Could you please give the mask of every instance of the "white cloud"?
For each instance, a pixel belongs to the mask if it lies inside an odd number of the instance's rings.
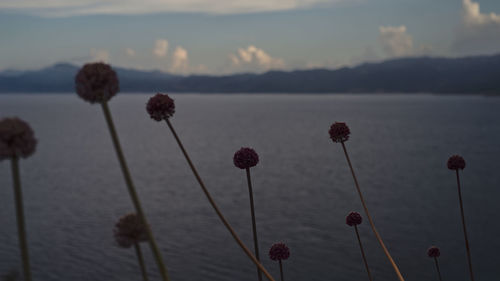
[[[413,39],[411,35],[407,34],[406,26],[403,25],[399,26],[379,26],[379,39],[382,45],[384,52],[390,57],[394,57],[409,56],[413,54]]]
[[[474,54],[495,53],[500,51],[500,15],[495,13],[481,13],[479,3],[471,0],[463,0],[462,5],[463,12],[461,25],[458,30],[452,49],[459,54]]]
[[[165,39],[159,39],[157,40],[156,41],[155,46],[153,50],[153,54],[159,57],[164,57],[167,55],[168,47],[168,41]]]
[[[321,5],[327,5],[341,1],[348,1],[346,0],[275,0],[271,1],[267,0],[213,0],[209,1],[191,0],[143,0],[139,1],[135,0],[70,0],[1,0],[0,3],[0,10],[12,10],[45,16],[66,16],[96,14],[142,14],[164,12],[197,12],[215,14],[249,13],[260,12],[290,10],[304,8]]]
[[[109,53],[107,50],[101,49],[91,48],[90,51],[90,58],[91,62],[109,62]]]
[[[131,57],[135,56],[136,53],[134,52],[136,51],[130,48],[126,48],[125,51],[125,52],[127,55],[127,56]]]
[[[480,6],[478,2],[474,2],[471,0],[463,0],[463,18],[466,25],[473,25],[471,26],[477,25],[500,24],[500,16],[494,13],[486,14],[482,14],[480,11]]]
[[[253,45],[251,45],[246,48],[240,48],[237,50],[238,56],[233,54],[229,54],[229,59],[231,60],[232,66],[238,68],[239,71],[264,71],[272,69],[282,69],[286,66],[283,60],[279,58],[275,58],[270,55],[262,49],[258,48]]]
[[[174,73],[186,74],[190,71],[189,66],[188,51],[181,46],[177,46],[172,56],[172,63],[170,67],[170,71]]]

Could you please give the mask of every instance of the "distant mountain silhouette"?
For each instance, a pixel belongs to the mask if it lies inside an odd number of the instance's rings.
[[[361,92],[368,93],[374,92],[397,93],[405,92],[414,93],[418,92],[441,93],[477,93],[500,94],[500,55],[459,58],[432,58],[428,57],[395,59],[377,63],[367,63],[353,67],[346,67],[334,70],[320,69],[289,71],[271,71],[261,74],[238,74],[222,76],[194,75],[185,77],[156,71],[146,71],[127,69],[116,67],[122,92],[190,92],[213,93],[335,93]],[[70,64],[60,63],[44,69],[33,71],[0,71],[0,92],[6,93],[25,92],[74,92],[74,79],[79,67]]]

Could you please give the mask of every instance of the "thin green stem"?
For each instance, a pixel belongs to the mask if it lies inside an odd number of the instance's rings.
[[[442,281],[442,279],[441,275],[438,261],[437,257],[434,257],[436,267],[439,279],[439,281]]]
[[[19,245],[21,254],[24,276],[25,281],[31,281],[32,277],[30,267],[28,247],[26,236],[25,223],[23,205],[23,200],[21,186],[19,168],[19,160],[16,156],[11,159],[11,163],[13,182],[14,192],[16,207],[16,212],[18,232]]]
[[[398,267],[391,256],[382,239],[380,235],[376,229],[374,223],[366,205],[365,201],[360,189],[358,181],[353,168],[344,142],[341,142],[342,147],[354,180],[355,186],[359,195],[362,205],[369,221],[371,227],[376,237],[384,252],[391,264],[397,276],[400,281],[404,281],[404,279],[400,272]]]
[[[141,205],[135,188],[123,153],[115,127],[112,118],[107,102],[103,102],[102,105],[103,112],[105,116],[111,136],[115,149],[124,177],[128,190],[130,196],[134,205],[137,214],[142,221],[145,225],[149,225],[147,221]],[[151,230],[148,226],[147,231],[148,241],[158,266],[161,276],[164,281],[169,281],[168,274],[167,270],[164,264],[162,257]]]
[[[355,231],[359,244],[362,256],[367,272],[368,276],[370,281],[373,281],[369,267],[367,261],[363,247],[358,230],[357,225],[354,225]]]
[[[136,252],[136,254],[140,267],[143,278],[143,281],[148,281],[148,278],[146,269],[142,253],[139,243],[135,242],[137,243],[134,243],[134,247]]]
[[[237,243],[242,249],[245,253],[252,261],[264,274],[270,281],[275,281],[270,274],[255,257],[248,248],[247,248],[226,219],[216,204],[198,173],[196,169],[182,143],[171,123],[167,118],[166,122],[187,161],[189,166],[208,200],[219,217],[222,222],[231,234],[234,239]]]
[[[280,258],[279,262],[280,274],[281,281],[284,281],[284,277],[283,270],[282,261]]]
[[[256,223],[254,205],[254,203],[252,185],[250,173],[250,169],[246,168],[247,181],[249,193],[250,205],[251,212],[252,226],[254,242],[255,258],[260,262],[259,252],[258,241]],[[262,281],[262,274],[258,267],[257,266],[258,280]]]
[[[471,255],[470,250],[467,232],[464,213],[462,197],[461,193],[461,189],[459,173],[458,168],[456,171],[457,184],[460,207],[461,217],[464,235],[468,262],[469,269],[471,281],[474,281],[474,277],[472,267]]]

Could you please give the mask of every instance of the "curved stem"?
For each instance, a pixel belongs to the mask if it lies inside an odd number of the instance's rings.
[[[353,168],[348,154],[345,146],[344,142],[341,142],[343,150],[353,177],[357,191],[359,195],[361,202],[370,224],[371,228],[375,235],[385,254],[390,262],[400,281],[404,281],[404,279],[400,272],[398,267],[391,256],[382,239],[380,235],[376,229],[373,221],[367,207],[363,196],[360,189],[358,181]]]
[[[362,256],[367,272],[370,281],[372,281],[373,280],[371,274],[364,251],[361,241],[359,233],[357,227],[357,225],[354,225],[355,231],[360,247]]]
[[[468,262],[469,269],[470,275],[471,280],[474,281],[471,258],[469,243],[468,238],[466,226],[464,212],[462,198],[461,193],[461,189],[459,173],[458,168],[456,171],[457,184],[460,207],[461,217],[464,235]]]
[[[438,257],[434,257],[436,267],[438,275],[440,281],[442,281],[442,279],[440,271],[439,264],[437,258]]]
[[[255,215],[254,206],[253,193],[251,179],[250,173],[250,169],[246,168],[247,181],[249,193],[250,202],[251,214],[252,224],[254,243],[255,256],[258,261],[260,262],[259,252],[258,241],[256,226],[256,222]],[[258,267],[257,266],[258,280],[262,281],[262,274]]]
[[[141,205],[134,185],[126,162],[112,118],[107,102],[101,103],[102,107],[108,126],[115,149],[124,177],[128,190],[130,196],[134,205],[137,214],[142,221],[145,225],[149,225],[146,218]],[[169,281],[168,274],[167,270],[164,264],[162,257],[151,230],[148,226],[147,231],[148,241],[152,250],[154,256],[161,275],[164,281]]]
[[[28,247],[26,236],[25,223],[23,206],[23,202],[20,178],[19,167],[19,160],[16,156],[11,159],[11,163],[13,182],[14,192],[16,207],[16,211],[19,245],[21,254],[24,276],[25,281],[31,281],[32,277],[30,267]]]
[[[244,244],[226,219],[221,212],[210,194],[192,162],[185,149],[181,141],[171,123],[169,119],[165,119],[167,124],[178,144],[188,163],[194,175],[207,198],[210,203],[222,222],[231,234],[234,239],[237,243],[242,249],[245,253],[252,261],[264,274],[270,281],[275,281],[270,274],[255,257],[251,252]]]
[[[138,260],[143,278],[143,281],[148,281],[148,278],[146,269],[142,253],[140,246],[137,242],[133,244],[135,245],[134,246]]]

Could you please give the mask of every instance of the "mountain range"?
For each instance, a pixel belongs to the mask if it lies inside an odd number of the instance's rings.
[[[245,73],[221,76],[200,75],[180,76],[158,71],[145,71],[114,67],[119,77],[121,92],[186,92],[209,93],[370,93],[374,92],[387,93],[415,93],[419,92],[434,93],[467,93],[500,94],[500,54],[496,55],[452,58],[420,57],[395,59],[374,63],[365,63],[357,66],[334,69],[320,69],[285,71],[270,71],[260,74]],[[57,93],[74,91],[74,79],[79,67],[71,64],[61,63],[39,70],[22,71],[6,70],[0,72],[0,93]]]

